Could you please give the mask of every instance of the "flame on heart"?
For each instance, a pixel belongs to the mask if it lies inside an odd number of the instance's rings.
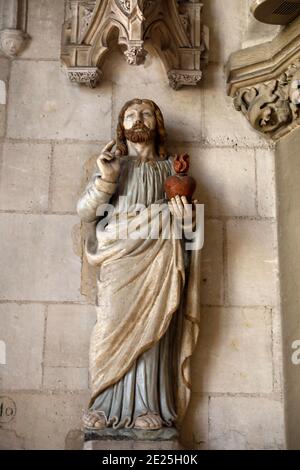
[[[176,173],[179,174],[184,174],[188,172],[189,168],[189,155],[185,153],[186,154],[176,155],[173,162],[173,167]]]

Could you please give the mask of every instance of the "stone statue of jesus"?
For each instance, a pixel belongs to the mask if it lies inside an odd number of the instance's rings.
[[[90,352],[90,374],[92,395],[88,411],[84,415],[83,421],[86,428],[98,430],[110,427],[115,429],[132,428],[147,430],[156,430],[166,426],[180,426],[188,405],[190,392],[190,372],[189,361],[197,340],[199,317],[199,251],[186,252],[183,241],[174,235],[173,223],[187,214],[191,215],[192,207],[184,197],[176,196],[167,205],[164,187],[165,180],[174,173],[171,157],[165,149],[166,134],[162,113],[154,102],[144,99],[136,99],[126,103],[120,112],[116,140],[107,144],[97,160],[97,169],[78,203],[77,210],[82,221],[95,225],[92,238],[87,241],[85,249],[88,262],[97,267],[97,321],[92,334]],[[156,238],[131,236],[117,237],[112,234],[122,231],[126,215],[128,235],[154,220],[171,220],[170,237],[162,236],[164,222],[160,222],[159,234]],[[103,214],[99,217],[99,207],[109,203],[114,207],[114,216],[103,225]],[[142,210],[134,210],[138,205]]]

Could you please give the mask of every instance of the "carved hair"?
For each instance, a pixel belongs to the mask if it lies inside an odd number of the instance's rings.
[[[167,155],[165,144],[166,140],[166,133],[163,116],[161,111],[159,107],[152,101],[147,99],[134,99],[125,103],[119,114],[117,130],[117,150],[119,150],[122,156],[128,155],[128,148],[125,135],[125,131],[123,123],[126,110],[131,106],[135,104],[148,104],[152,109],[155,115],[156,119],[156,137],[155,141],[157,154],[159,155],[161,159],[165,159]]]

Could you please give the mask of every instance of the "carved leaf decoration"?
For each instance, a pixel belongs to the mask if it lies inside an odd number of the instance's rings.
[[[243,98],[244,100],[247,104],[248,105],[254,100],[257,95],[257,91],[254,87],[248,90],[244,93]]]
[[[130,13],[130,10],[131,4],[130,0],[118,0],[118,3],[121,9],[122,10],[126,13]]]
[[[281,124],[289,122],[292,120],[292,113],[288,101],[284,100],[280,100],[277,105],[277,112],[278,120]]]
[[[276,91],[275,93],[279,100],[280,101],[285,101],[289,99],[288,87],[287,86],[285,87],[279,87]]]
[[[267,126],[271,118],[272,109],[269,107],[267,107],[263,109],[261,115],[259,116],[260,120],[259,122],[262,127],[263,127]]]
[[[246,116],[252,126],[258,131],[273,138],[276,138],[284,135],[299,124],[300,110],[300,56],[292,64],[287,67],[286,71],[280,73],[277,78],[264,82],[259,83],[251,88],[242,88],[237,91],[234,100],[234,106]]]
[[[241,111],[245,114],[246,114],[248,110],[251,103],[255,98],[257,96],[258,92],[255,88],[250,88],[252,89],[246,89],[238,92],[235,98],[234,99],[234,106],[237,111]]]
[[[271,80],[273,81],[263,83],[259,88],[259,95],[263,96],[265,97],[265,101],[269,101],[272,102],[276,100],[276,96],[274,93],[277,87],[277,81],[275,80]]]

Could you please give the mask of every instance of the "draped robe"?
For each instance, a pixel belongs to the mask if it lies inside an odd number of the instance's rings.
[[[176,237],[173,223],[171,218],[169,237],[163,236],[163,227],[169,222],[170,212],[165,202],[164,180],[172,174],[172,158],[143,163],[134,157],[124,157],[121,161],[121,173],[115,188],[103,182],[102,190],[95,187],[95,178],[100,177],[99,173],[95,174],[87,187],[78,204],[78,213],[84,221],[95,223],[95,230],[87,241],[85,251],[89,263],[98,266],[97,289],[97,321],[92,334],[90,350],[91,408],[102,411],[110,425],[115,427],[132,426],[136,417],[141,415],[148,410],[161,414],[165,425],[172,425],[175,419],[179,426],[184,416],[190,396],[190,368],[189,361],[197,340],[199,319],[199,250],[193,251],[186,257],[183,241]],[[115,207],[114,217],[105,225],[95,217],[97,206],[108,202]],[[157,224],[159,235],[155,238],[135,236],[137,228],[146,233],[149,221]],[[136,204],[144,204],[139,214],[131,208]],[[129,238],[122,236],[125,230]]]

